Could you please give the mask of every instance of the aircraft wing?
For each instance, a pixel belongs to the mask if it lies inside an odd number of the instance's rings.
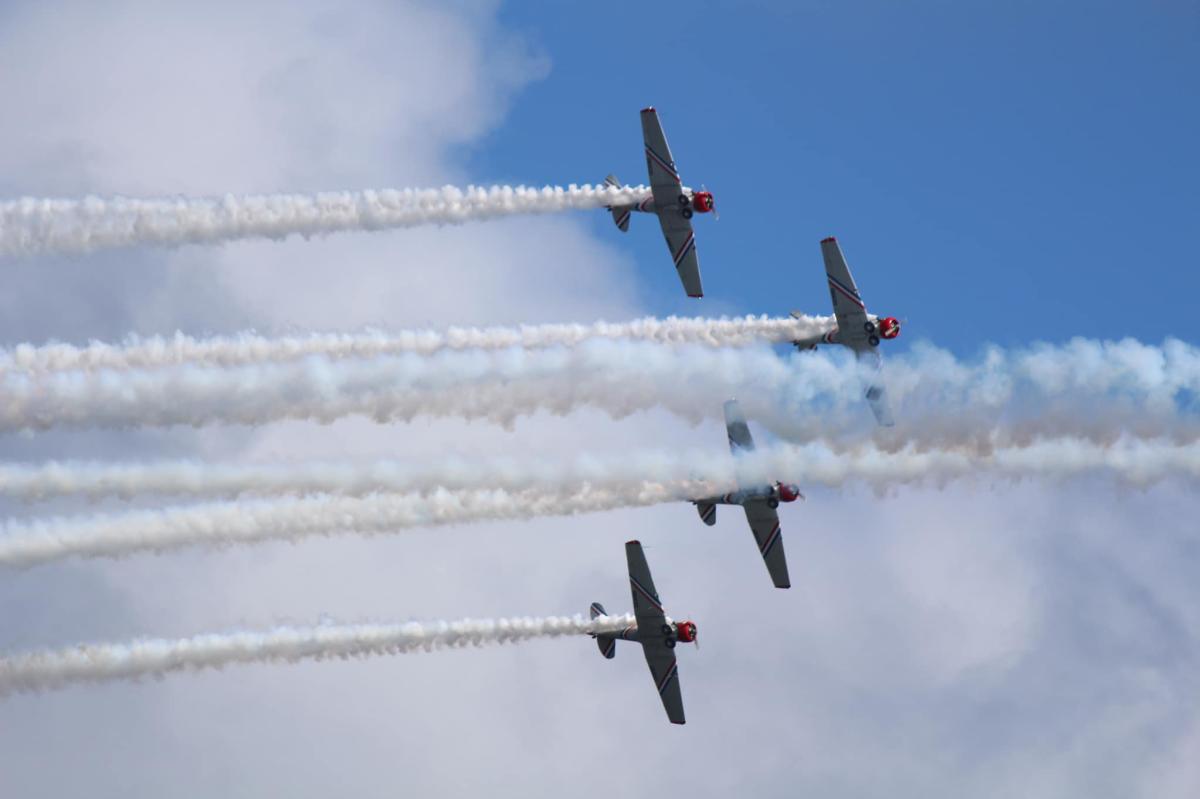
[[[700,274],[693,229],[690,221],[680,214],[677,204],[664,209],[659,207],[657,214],[677,272],[687,295],[693,298],[701,298],[703,294],[702,282]]]
[[[879,426],[886,427],[895,427],[895,421],[887,395],[885,386],[880,383],[875,383],[868,387],[865,395]]]
[[[745,418],[738,403],[734,398],[725,402],[724,411],[728,439],[731,451],[735,455],[754,451],[755,446]]]
[[[835,315],[837,320],[839,342],[857,351],[869,349],[868,336],[865,327],[869,321],[865,304],[857,288],[841,250],[835,238],[829,237],[821,241],[821,248],[824,261]]]
[[[860,350],[856,353],[863,375],[863,379],[866,386],[865,397],[880,427],[893,427],[895,423],[885,386],[881,379],[881,358],[878,352],[869,348],[865,350]]]
[[[781,528],[776,509],[770,507],[765,499],[751,499],[743,504],[747,519],[775,587],[780,588],[790,588],[790,582],[782,538]]]
[[[641,117],[645,150],[648,167],[649,180],[654,196],[656,207],[678,207],[678,197],[682,192],[682,182],[668,146],[656,109],[651,107],[642,110]]]
[[[651,640],[641,642],[647,663],[669,720],[672,724],[685,724],[685,716],[674,648],[668,648],[660,636]]]
[[[689,297],[703,297],[703,292],[693,231],[691,220],[683,215],[684,208],[690,208],[690,199],[681,204],[681,197],[686,197],[679,174],[666,141],[656,109],[646,108],[641,113],[641,117],[649,180],[654,198],[655,208],[669,250],[683,286]]]
[[[649,668],[669,719],[674,724],[684,724],[685,720],[674,648],[667,645],[668,636],[664,629],[667,624],[665,613],[656,591],[650,571],[640,543],[635,540],[626,543],[626,549],[634,612],[637,621],[638,635]]]

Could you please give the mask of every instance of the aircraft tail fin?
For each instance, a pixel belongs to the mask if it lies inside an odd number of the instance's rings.
[[[616,642],[615,636],[608,634],[602,634],[595,637],[600,653],[607,659],[611,659],[615,656]],[[592,602],[589,611],[590,618],[594,619],[600,616],[607,614],[602,604],[598,602]]]
[[[706,525],[711,526],[715,525],[716,521],[716,507],[715,503],[701,502],[697,502],[696,505],[698,513],[701,519]]]
[[[624,233],[628,230],[632,214],[631,208],[627,206],[611,206],[610,211],[612,214],[615,225]],[[609,174],[604,181],[605,185],[620,189],[622,185],[617,177],[613,174]]]

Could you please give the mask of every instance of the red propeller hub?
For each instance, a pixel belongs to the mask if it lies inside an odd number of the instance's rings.
[[[705,213],[714,210],[715,204],[712,193],[705,191],[697,191],[693,193],[692,204],[694,210],[699,213]]]
[[[899,320],[894,317],[886,317],[879,320],[878,326],[880,337],[884,339],[893,339],[899,336],[901,328],[901,324]]]
[[[687,643],[696,641],[697,631],[697,627],[694,622],[688,621],[681,621],[676,624],[677,639],[681,642]]]

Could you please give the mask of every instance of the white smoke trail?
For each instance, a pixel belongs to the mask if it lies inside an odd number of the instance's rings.
[[[153,494],[207,498],[234,498],[245,495],[266,496],[299,496],[322,493],[353,497],[379,493],[427,493],[443,489],[449,491],[520,491],[571,492],[586,486],[602,489],[611,486],[625,488],[642,483],[676,481],[690,473],[689,464],[706,463],[699,481],[728,482],[735,477],[729,457],[712,458],[711,451],[686,453],[643,451],[612,456],[584,454],[569,460],[453,456],[410,462],[387,460],[371,462],[316,462],[248,464],[216,464],[199,461],[165,461],[141,463],[53,462],[36,466],[0,464],[0,494],[31,501],[74,495],[96,499],[111,495],[125,499]]]
[[[117,345],[94,341],[82,347],[57,342],[39,346],[21,344],[9,349],[0,349],[0,372],[15,370],[34,372],[150,369],[184,365],[229,366],[297,360],[314,355],[333,359],[368,358],[406,353],[429,355],[445,350],[526,348],[531,349],[578,345],[592,338],[638,340],[665,344],[692,343],[715,347],[743,346],[759,342],[782,343],[819,334],[835,324],[833,317],[776,318],[752,316],[714,319],[670,317],[663,319],[649,317],[622,323],[555,324],[485,327],[452,327],[444,331],[424,330],[388,332],[372,330],[354,334],[336,333],[267,337],[251,333],[198,339],[178,333],[171,337],[129,338]]]
[[[533,487],[522,490],[479,489],[454,491],[438,488],[423,494],[371,494],[361,498],[323,495],[272,501],[218,503],[107,515],[6,522],[0,535],[0,566],[24,567],[71,557],[117,557],[143,551],[161,552],[189,546],[222,546],[344,533],[385,534],[415,527],[576,514],[681,501],[722,494],[737,487],[763,485],[779,479],[805,484],[890,486],[911,483],[943,484],[955,479],[985,477],[1014,480],[1098,475],[1141,486],[1164,480],[1200,481],[1200,445],[1179,446],[1132,441],[1116,447],[1075,440],[1050,440],[1025,448],[995,449],[987,453],[905,450],[889,454],[870,445],[839,453],[819,445],[768,448],[736,460],[703,453],[689,461],[660,454],[630,458],[623,467],[618,461],[588,463],[580,472],[606,477],[572,485],[558,477],[559,488]],[[307,477],[332,478],[332,487],[363,487],[372,476],[334,470],[322,475],[313,470]],[[527,471],[526,478],[538,479],[541,466]],[[667,476],[661,480],[637,479],[648,473]]]
[[[505,186],[427,189],[393,189],[322,193],[310,195],[288,194],[161,199],[112,198],[58,199],[26,198],[0,203],[0,255],[28,255],[56,252],[85,252],[138,245],[214,244],[242,239],[321,235],[342,231],[372,231],[428,225],[445,225],[510,216],[599,208],[614,204],[637,203],[650,194],[649,187],[572,186],[539,188]]]
[[[1052,438],[1014,447],[920,449],[912,446],[889,452],[873,444],[840,445],[819,443],[796,446],[778,443],[733,460],[719,445],[705,449],[628,451],[617,454],[581,454],[568,459],[451,457],[410,462],[399,461],[214,464],[196,461],[164,461],[143,463],[59,462],[27,466],[12,464],[0,466],[0,494],[31,501],[70,495],[131,498],[151,494],[199,497],[333,495],[364,496],[375,493],[500,490],[507,491],[572,492],[584,487],[609,492],[641,491],[644,483],[670,484],[683,478],[699,484],[726,485],[739,479],[745,484],[764,484],[779,479],[838,488],[850,482],[883,488],[911,482],[941,483],[974,475],[1007,479],[1061,479],[1096,474],[1139,487],[1171,479],[1200,480],[1200,445],[1128,439],[1102,444],[1076,438]]]
[[[632,616],[604,616],[591,620],[578,616],[562,616],[403,623],[324,624],[310,627],[279,626],[262,632],[253,630],[201,635],[177,639],[139,639],[124,643],[83,644],[57,650],[45,650],[0,657],[0,698],[18,692],[39,692],[77,684],[159,677],[175,672],[220,669],[228,665],[259,663],[296,663],[308,660],[360,658],[445,649],[516,643],[537,639],[619,631],[635,623]]]
[[[1011,445],[1050,435],[1074,435],[1102,442],[1128,435],[1187,443],[1199,439],[1200,351],[1175,339],[1156,347],[1133,341],[1101,342],[1078,339],[1064,345],[1012,350],[989,349],[982,358],[962,362],[944,350],[923,346],[887,361],[883,375],[901,423],[889,431],[874,430],[862,399],[861,376],[845,352],[795,353],[783,358],[763,348],[734,349],[597,339],[569,348],[445,351],[428,356],[411,354],[343,361],[312,357],[292,362],[224,368],[188,366],[156,370],[0,374],[0,431],[62,427],[121,427],[224,423],[259,424],[288,418],[327,422],[356,413],[382,422],[408,420],[421,415],[491,420],[503,424],[539,411],[562,414],[587,406],[600,409],[617,418],[659,406],[691,422],[715,416],[726,398],[737,395],[747,416],[792,441],[875,438],[882,446]]]
[[[613,491],[585,487],[566,493],[540,491],[508,492],[496,490],[454,492],[439,490],[427,494],[373,495],[362,498],[320,496],[274,501],[220,503],[76,518],[51,518],[23,522],[8,520],[0,530],[0,566],[23,567],[73,557],[117,557],[143,551],[161,552],[191,546],[217,547],[273,540],[298,541],[308,537],[352,533],[363,535],[385,534],[419,526],[447,525],[490,520],[521,519],[592,512],[621,507],[656,504],[711,492],[717,487],[681,481],[670,485],[644,484]]]

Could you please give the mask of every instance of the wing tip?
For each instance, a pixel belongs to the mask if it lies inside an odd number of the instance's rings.
[[[821,240],[821,244],[832,243],[836,243],[837,239],[833,236],[829,236]]]
[[[683,725],[686,723],[684,719],[676,720],[672,719],[669,721],[673,724],[678,725]]]
[[[703,293],[693,294],[689,293],[687,296],[690,298],[703,298]]]
[[[626,545],[629,546],[633,545],[640,546],[641,542],[640,541],[635,539],[636,540],[631,540],[626,542]]]
[[[652,106],[648,106],[640,110],[642,114],[650,113],[654,113],[656,109]]]

